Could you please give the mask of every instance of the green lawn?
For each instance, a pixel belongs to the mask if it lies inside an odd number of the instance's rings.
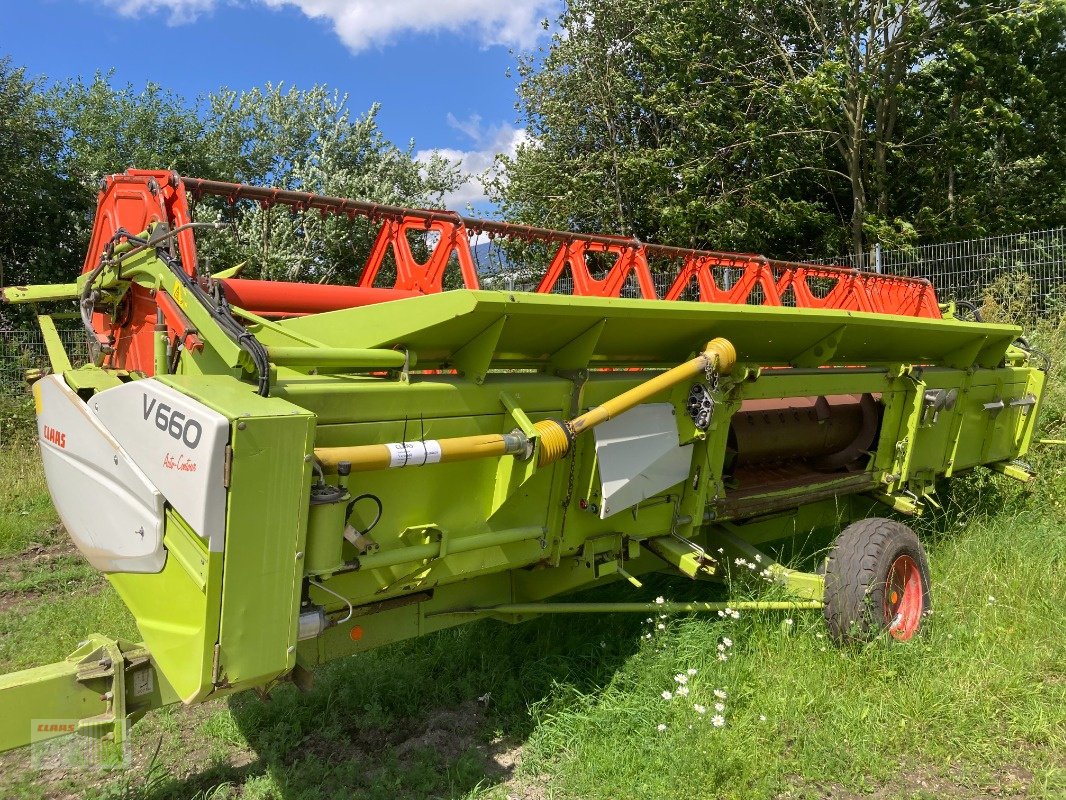
[[[912,643],[839,650],[829,644],[818,612],[743,616],[739,619],[614,617],[546,618],[516,628],[485,622],[393,646],[321,668],[311,694],[282,686],[266,701],[251,693],[196,708],[159,711],[134,727],[135,768],[118,776],[29,772],[25,750],[0,757],[0,797],[248,798],[396,797],[572,798],[950,798],[1066,796],[1066,542],[1061,466],[1046,458],[1050,481],[1030,493],[1017,491],[1004,480],[976,476],[956,485],[944,514],[921,523],[934,574],[934,610],[924,635]],[[9,442],[0,453],[0,670],[61,658],[89,631],[134,637],[133,623],[105,581],[81,565],[62,541],[31,444]],[[646,586],[643,595],[681,599],[717,590],[664,578]],[[678,674],[685,676],[688,696],[676,696]],[[626,590],[608,586],[595,596],[610,597]],[[724,725],[712,724],[720,701]]]

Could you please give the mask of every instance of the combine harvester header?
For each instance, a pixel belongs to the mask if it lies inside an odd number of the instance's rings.
[[[39,315],[53,369],[32,377],[46,477],[64,526],[88,561],[105,573],[136,619],[144,643],[136,645],[93,635],[66,662],[0,677],[0,749],[27,744],[31,718],[76,718],[81,733],[119,743],[144,712],[174,702],[193,703],[290,679],[305,686],[316,664],[486,616],[514,623],[545,613],[822,609],[834,640],[909,639],[918,631],[930,597],[927,558],[912,530],[875,509],[915,515],[933,503],[936,481],[982,465],[1022,480],[1044,379],[1015,327],[958,320],[927,281],[472,219],[452,214],[133,170],[103,180],[89,253],[75,284],[4,288],[7,303],[77,302],[92,361],[75,369],[58,336],[54,316]],[[256,281],[199,269],[194,223],[188,202],[203,195],[370,220],[381,225],[358,286]],[[551,599],[597,584],[664,571],[727,584],[736,560],[757,564],[769,587],[763,600],[655,604],[562,602]],[[480,290],[470,239],[480,234],[541,244],[553,256],[534,293]],[[839,533],[822,571],[802,572],[777,563],[768,551],[813,532]],[[656,295],[652,265],[675,276],[663,298]],[[458,269],[464,289],[444,291],[447,270]],[[427,259],[419,260],[411,240],[430,243]],[[558,294],[568,271],[574,293]]]

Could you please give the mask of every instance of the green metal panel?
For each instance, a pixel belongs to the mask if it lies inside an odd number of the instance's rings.
[[[295,666],[295,643],[311,471],[310,458],[314,427],[314,417],[277,399],[265,400],[252,395],[247,407],[265,406],[239,416],[232,433],[233,458],[227,524],[218,657],[215,680],[218,686],[233,689],[263,684]],[[273,414],[282,403],[290,409],[283,417]]]
[[[724,335],[736,346],[739,362],[790,365],[800,358],[806,367],[824,364],[885,364],[892,363],[996,366],[1020,331],[1017,327],[836,311],[702,303],[629,300],[462,290],[316,315],[284,321],[279,326],[333,346],[407,349],[417,354],[420,369],[454,363],[455,355],[494,324],[503,321],[495,348],[494,367],[543,364],[588,333],[601,319],[603,323],[590,363],[646,362],[673,365],[713,336]],[[838,343],[819,358],[812,356],[819,343],[834,335]]]
[[[158,665],[183,702],[201,701],[211,690],[211,674],[214,644],[217,638],[222,571],[222,554],[208,554],[197,537],[172,509],[168,513],[164,545],[176,552],[180,549],[185,557],[168,555],[163,571],[157,574],[112,573],[108,578],[136,620],[140,633]]]

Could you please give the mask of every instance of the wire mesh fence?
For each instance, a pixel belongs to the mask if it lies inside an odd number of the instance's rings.
[[[1032,308],[1043,315],[1061,315],[1066,308],[1066,227],[1053,229],[888,250],[876,248],[864,254],[812,261],[819,264],[835,264],[883,274],[926,278],[932,282],[941,301],[960,300],[980,302],[985,292],[999,281],[1014,280],[1016,292],[1027,294]]]
[[[15,395],[26,391],[26,382],[25,377],[27,370],[48,368],[50,363],[43,337],[39,329],[33,328],[20,328],[16,329],[0,328],[0,394]],[[85,332],[79,329],[59,330],[60,339],[74,365],[84,364],[88,357]]]

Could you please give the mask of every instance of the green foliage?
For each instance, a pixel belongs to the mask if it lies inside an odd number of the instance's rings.
[[[763,251],[779,257],[830,256],[848,250],[861,251],[875,242],[897,247],[921,238],[963,237],[1063,223],[1066,218],[1066,164],[1057,142],[1066,137],[1066,88],[1063,83],[1066,6],[1061,0],[1042,0],[1020,4],[870,0],[860,3],[825,3],[803,0],[674,3],[667,0],[577,0],[568,4],[547,52],[521,62],[519,95],[530,138],[513,160],[504,158],[493,189],[508,216],[531,223],[587,230],[608,230],[669,244]]]
[[[0,285],[56,281],[59,275],[69,275],[62,246],[68,229],[76,223],[80,209],[74,201],[76,193],[61,173],[62,129],[48,112],[48,107],[35,82],[27,79],[24,69],[15,68],[7,57],[0,59]],[[9,308],[0,314],[0,326],[15,319]]]
[[[92,228],[99,178],[129,168],[172,169],[186,175],[303,190],[395,204],[433,206],[461,183],[458,166],[439,157],[416,162],[413,141],[401,149],[387,140],[376,125],[377,105],[354,117],[345,97],[320,85],[304,90],[273,85],[240,93],[224,88],[192,102],[152,82],[141,89],[112,85],[111,74],[62,82],[44,91],[6,60],[0,60],[0,284],[68,282],[79,272]],[[356,280],[372,243],[372,233],[364,220],[354,224],[313,214],[293,215],[241,203],[236,209],[216,199],[198,204],[196,219],[233,222],[232,234],[201,234],[198,238],[203,267],[217,270],[246,261],[248,276],[332,282]]]
[[[439,206],[444,193],[461,183],[457,166],[436,156],[422,165],[414,160],[413,142],[402,150],[386,140],[376,125],[377,104],[362,116],[352,118],[345,98],[320,85],[306,91],[270,85],[247,92],[224,90],[209,96],[205,127],[208,150],[220,158],[223,166],[213,172],[236,181],[400,205]],[[323,218],[318,213],[291,215],[287,209],[269,210],[250,203],[231,208],[216,202],[201,204],[196,217],[235,223],[234,236],[207,238],[201,254],[207,267],[223,268],[245,261],[249,277],[329,283],[357,281],[377,229],[365,219]]]

